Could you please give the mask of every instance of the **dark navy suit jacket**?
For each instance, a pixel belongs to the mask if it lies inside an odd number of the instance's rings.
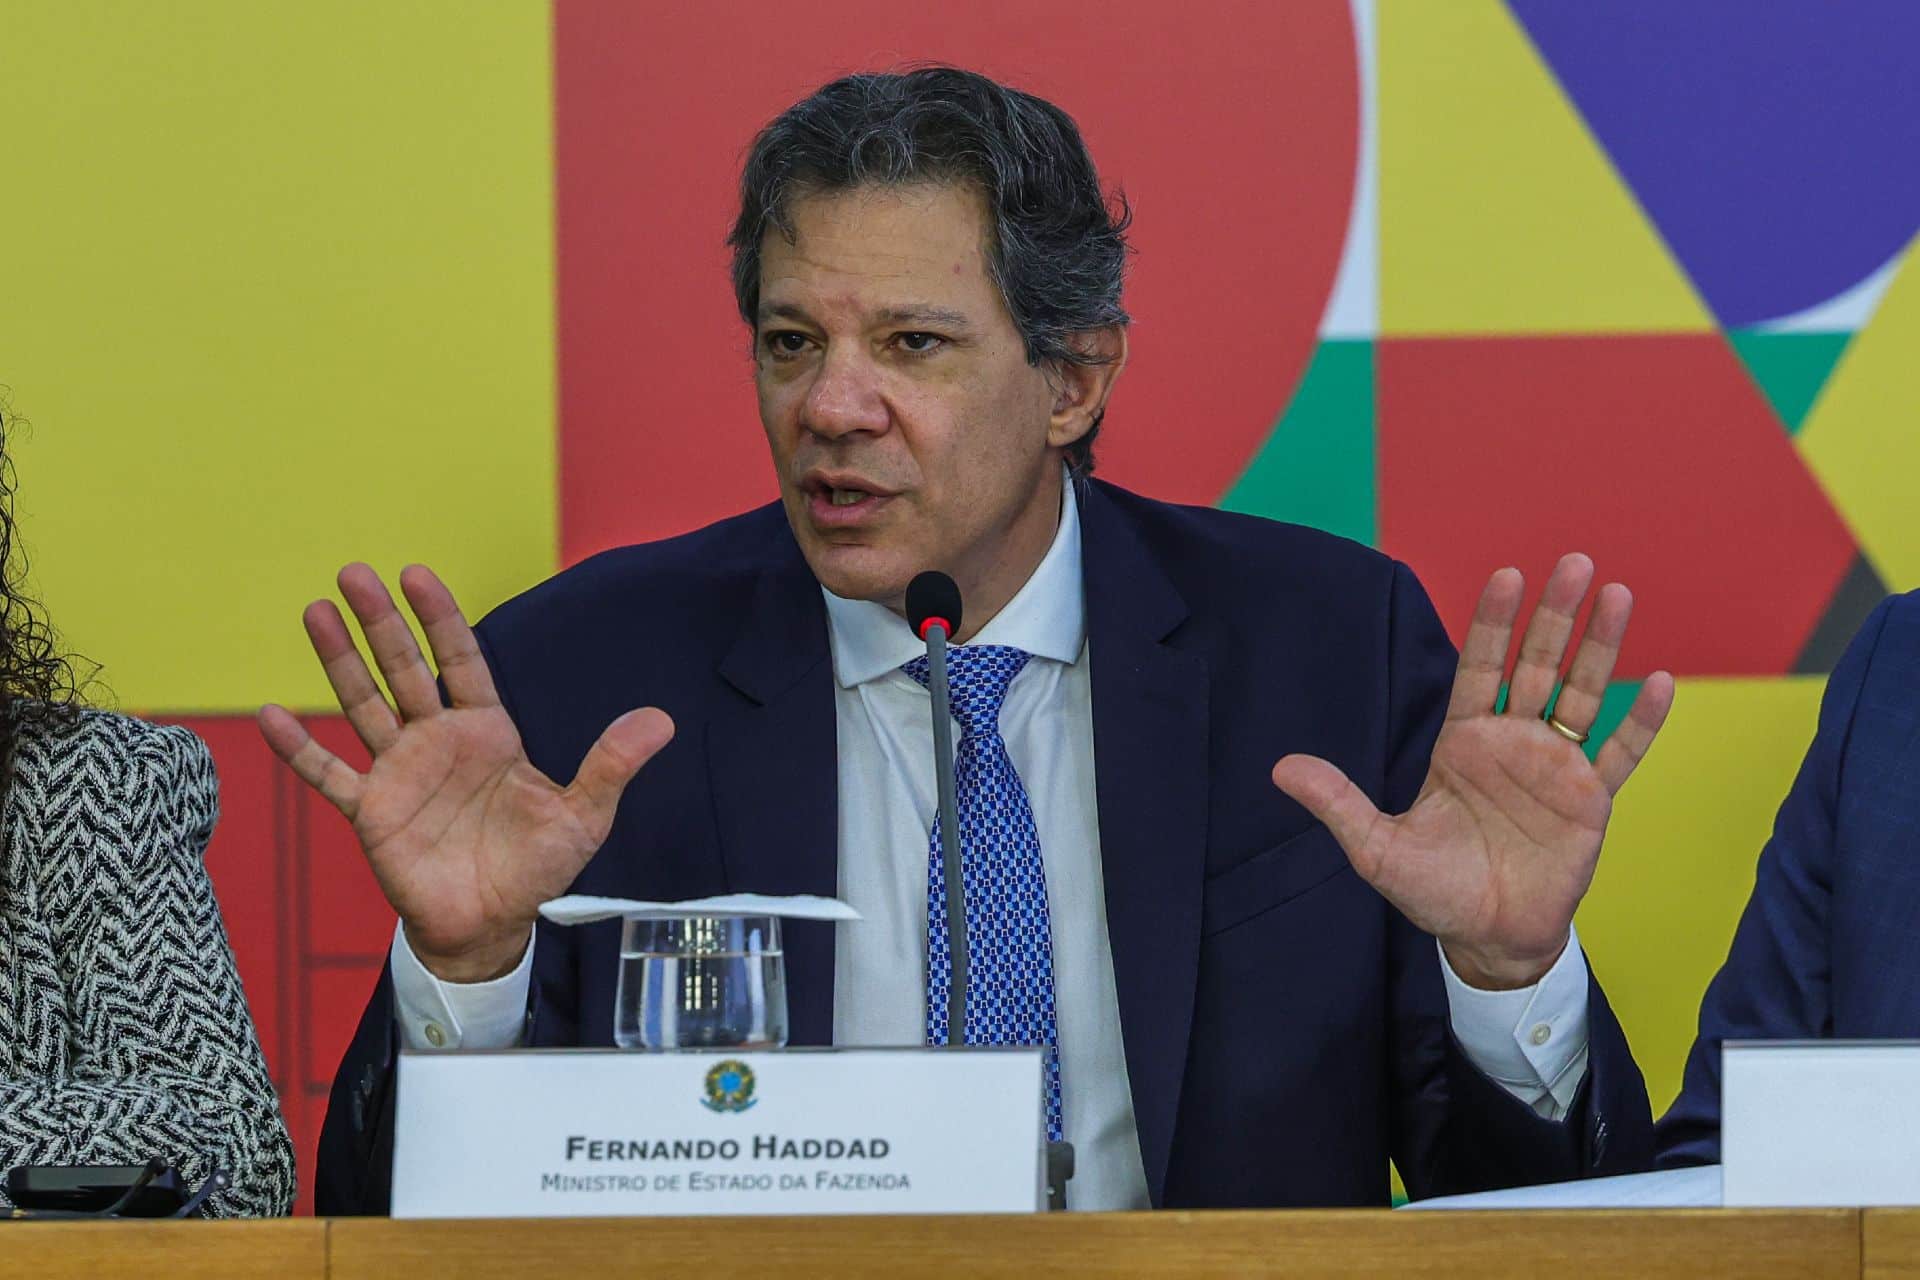
[[[1406,567],[1347,541],[1271,521],[1152,501],[1094,481],[1080,489],[1099,829],[1122,1032],[1144,1165],[1155,1206],[1381,1205],[1388,1199],[1390,1156],[1415,1196],[1635,1169],[1651,1158],[1651,1120],[1642,1081],[1598,986],[1592,988],[1590,1074],[1571,1117],[1547,1123],[1478,1072],[1453,1041],[1436,947],[1355,875],[1330,833],[1270,784],[1270,765],[1286,752],[1308,751],[1336,761],[1381,806],[1402,812],[1419,792],[1450,690],[1454,652],[1425,594]],[[495,610],[477,632],[533,763],[567,780],[605,725],[630,707],[658,704],[674,717],[679,735],[629,786],[608,841],[574,886],[581,893],[669,899],[727,892],[836,893],[837,776],[834,689],[823,598],[776,504],[670,541],[603,553]],[[384,977],[337,1077],[320,1149],[317,1206],[322,1213],[383,1212],[388,1200],[395,1027]],[[528,1040],[537,1045],[611,1045],[618,922],[564,930],[539,924]],[[828,1044],[835,996],[832,925],[795,922],[786,938],[793,1043]]]
[[[1920,596],[1919,592],[1890,598],[1871,615],[1832,674],[1822,704],[1817,733],[1759,859],[1754,890],[1738,925],[1727,960],[1706,993],[1681,1095],[1658,1126],[1659,1155],[1662,1165],[1710,1163],[1720,1159],[1720,1052],[1723,1039],[1920,1037]]]

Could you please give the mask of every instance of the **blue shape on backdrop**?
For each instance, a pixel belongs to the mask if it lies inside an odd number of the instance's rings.
[[[1909,0],[1765,0],[1617,0],[1604,6],[1549,0],[1509,0],[1509,5],[1719,320],[1731,328],[1797,313],[1841,293],[1879,268],[1920,230],[1920,4]]]

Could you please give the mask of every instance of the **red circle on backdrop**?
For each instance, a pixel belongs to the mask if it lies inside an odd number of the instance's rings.
[[[1309,360],[1340,259],[1354,183],[1359,123],[1355,32],[1344,0],[1185,6],[1123,0],[1087,9],[993,1],[937,10],[852,0],[821,13],[781,5],[639,7],[608,0],[557,0],[555,60],[562,557],[567,563],[609,546],[671,535],[772,499],[778,492],[757,421],[746,331],[733,308],[723,238],[734,211],[738,163],[757,128],[819,84],[846,72],[937,60],[976,69],[1057,102],[1078,120],[1105,180],[1133,201],[1135,257],[1126,300],[1134,322],[1131,362],[1112,399],[1098,454],[1100,475],[1171,501],[1214,503],[1270,433]]]

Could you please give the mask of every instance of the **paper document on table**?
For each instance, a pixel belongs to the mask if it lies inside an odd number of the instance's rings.
[[[1721,1166],[1709,1165],[1670,1170],[1573,1181],[1427,1199],[1401,1206],[1412,1210],[1449,1209],[1593,1209],[1652,1208],[1718,1208],[1722,1205]]]
[[[775,896],[747,893],[670,902],[649,901],[578,895],[562,897],[540,905],[540,915],[560,925],[574,925],[616,918],[666,919],[690,916],[770,916],[788,919],[829,920],[860,920],[857,910],[837,899],[809,895]]]

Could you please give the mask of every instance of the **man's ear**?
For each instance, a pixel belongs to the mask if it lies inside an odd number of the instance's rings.
[[[1078,352],[1093,359],[1095,363],[1053,362],[1048,369],[1048,381],[1055,393],[1049,422],[1048,445],[1064,449],[1088,434],[1102,415],[1115,382],[1124,367],[1128,353],[1127,331],[1121,326],[1115,325],[1076,333],[1069,339]]]

